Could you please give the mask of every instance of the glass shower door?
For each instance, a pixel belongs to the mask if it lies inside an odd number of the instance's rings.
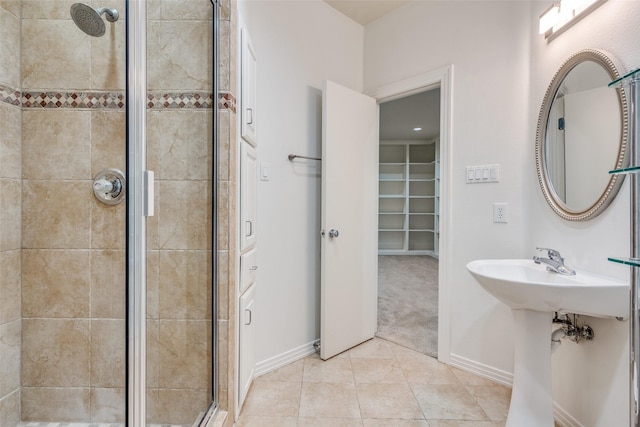
[[[146,335],[146,416],[148,424],[166,424],[191,426],[203,416],[213,401],[213,293],[214,215],[213,204],[214,140],[213,136],[216,107],[214,92],[214,16],[216,11],[210,0],[171,1],[161,0],[147,0],[147,63],[146,158],[147,168],[155,172],[155,215],[147,218]]]

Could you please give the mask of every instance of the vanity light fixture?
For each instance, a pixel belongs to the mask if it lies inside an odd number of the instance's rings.
[[[561,0],[559,3],[555,3],[541,14],[539,20],[539,33],[544,35],[548,42],[549,42],[606,1],[607,0]]]

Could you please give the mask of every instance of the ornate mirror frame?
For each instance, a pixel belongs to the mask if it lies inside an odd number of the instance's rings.
[[[612,201],[622,185],[624,175],[611,175],[607,187],[598,199],[587,209],[580,211],[571,210],[559,197],[549,179],[545,154],[546,148],[547,125],[552,105],[558,91],[568,74],[578,65],[586,61],[591,61],[600,65],[609,75],[612,82],[621,76],[620,71],[622,67],[618,67],[610,55],[602,51],[591,49],[576,52],[564,62],[554,76],[545,94],[540,111],[537,125],[535,153],[538,180],[544,196],[547,202],[554,212],[564,219],[570,221],[584,221],[599,215]],[[626,156],[629,127],[628,120],[628,105],[626,95],[623,89],[619,88],[611,89],[617,91],[621,114],[621,136],[616,163],[609,168],[612,170],[624,167]]]

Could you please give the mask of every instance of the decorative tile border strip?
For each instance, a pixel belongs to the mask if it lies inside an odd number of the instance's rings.
[[[218,109],[224,110],[228,110],[236,114],[236,98],[232,93],[228,92],[219,92]]]
[[[147,106],[150,109],[209,109],[213,108],[213,93],[164,93],[148,93],[147,96],[148,99]]]
[[[90,109],[109,109],[122,110],[126,108],[126,101],[124,92],[49,92],[41,91],[21,92],[13,88],[0,84],[0,102],[6,103],[24,108],[35,109],[39,108]],[[169,93],[165,92],[149,92],[147,96],[147,108],[153,110],[176,109],[213,109],[213,93],[183,92]],[[219,92],[217,108],[236,112],[236,98],[231,92]]]
[[[124,93],[120,92],[23,92],[21,99],[23,108],[78,108],[101,109],[124,109],[126,105]]]
[[[7,103],[16,106],[20,106],[21,102],[21,95],[19,90],[6,86],[0,83],[0,102]]]

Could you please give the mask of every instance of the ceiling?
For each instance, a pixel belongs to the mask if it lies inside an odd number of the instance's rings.
[[[429,140],[438,137],[440,132],[440,90],[439,88],[380,104],[380,140],[395,141]],[[413,131],[417,127],[423,128],[419,131]]]
[[[324,1],[334,8],[362,25],[366,25],[409,2],[411,0],[325,0]]]
[[[429,140],[439,136],[440,112],[440,88],[380,104],[380,139],[401,141]],[[409,2],[411,0],[323,0],[334,8],[360,24],[365,25],[378,19]],[[423,128],[419,131],[413,131],[418,127]]]

